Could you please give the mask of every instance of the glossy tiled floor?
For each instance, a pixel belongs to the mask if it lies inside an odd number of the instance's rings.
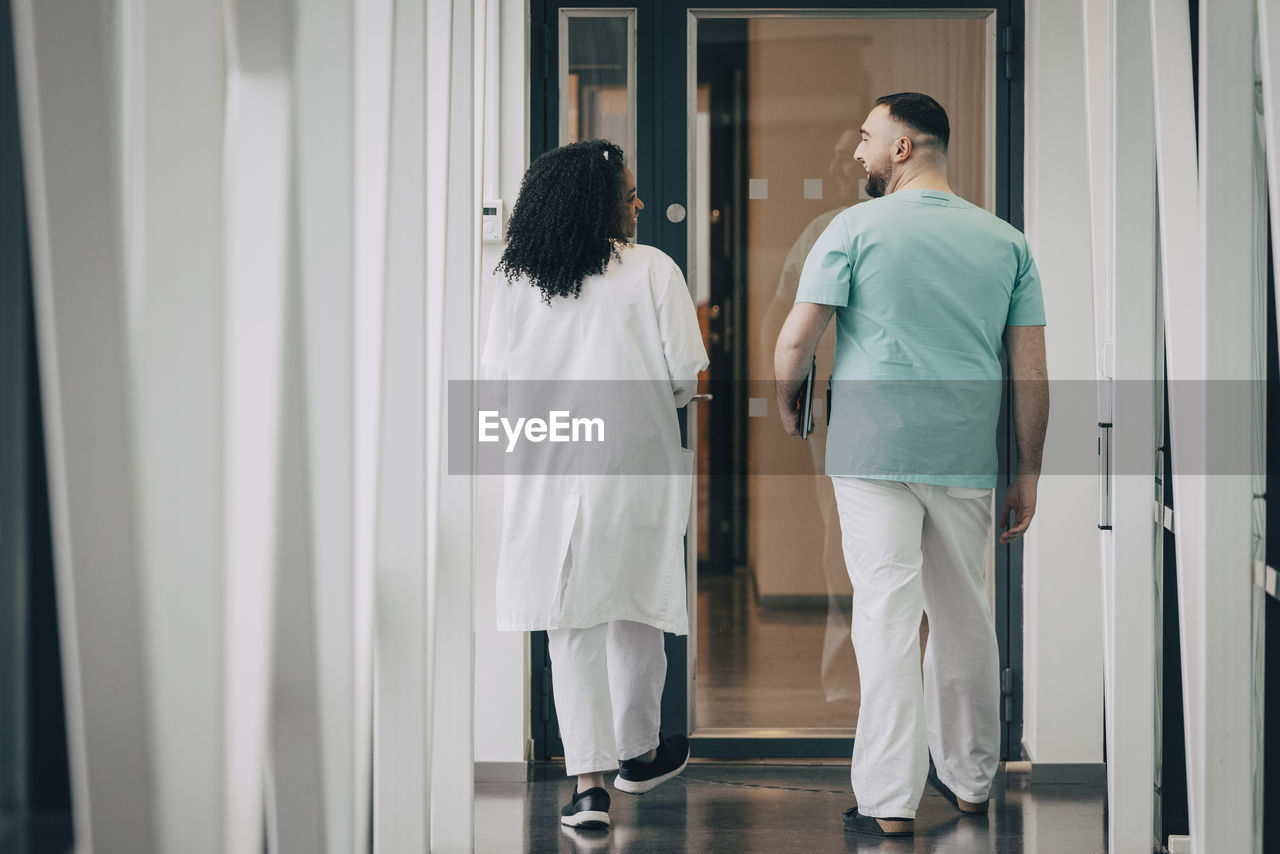
[[[905,840],[879,840],[843,833],[841,812],[853,804],[846,765],[765,765],[754,763],[692,763],[684,775],[643,796],[631,796],[611,790],[613,827],[607,831],[576,831],[560,827],[558,810],[572,792],[560,766],[538,766],[530,783],[489,783],[477,785],[475,850],[483,854],[617,852],[632,854],[675,854],[679,852],[751,854],[821,854],[825,852],[873,851],[883,854],[930,852],[937,854],[1091,854],[1105,851],[1105,785],[1031,785],[1025,776],[999,774],[989,816],[961,817],[931,789],[927,789],[918,813],[916,837]]]

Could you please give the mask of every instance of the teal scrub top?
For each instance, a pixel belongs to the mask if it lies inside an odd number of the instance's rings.
[[[992,214],[953,195],[935,190],[904,190],[850,207],[835,217],[810,251],[802,271],[796,301],[836,306],[837,340],[832,378],[833,396],[826,457],[826,474],[975,488],[993,488],[997,479],[996,429],[1002,390],[1001,352],[1005,327],[1046,324],[1039,276],[1024,235]]]

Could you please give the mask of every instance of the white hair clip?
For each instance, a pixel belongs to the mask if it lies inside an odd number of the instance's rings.
[[[609,151],[606,149],[602,151],[604,158],[604,159],[608,160],[609,158]]]

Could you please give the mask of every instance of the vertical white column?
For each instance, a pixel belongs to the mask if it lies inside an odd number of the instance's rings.
[[[225,67],[221,9],[215,0],[136,0],[122,6],[127,18],[120,57],[124,65],[122,107],[128,222],[131,340],[137,434],[141,548],[155,770],[158,850],[213,854],[225,850],[224,632],[223,397],[222,179]]]
[[[1104,534],[1108,645],[1107,741],[1108,747],[1108,849],[1115,851],[1148,850],[1154,837],[1155,608],[1154,545],[1156,536],[1151,510],[1157,425],[1155,329],[1156,233],[1155,144],[1150,19],[1144,6],[1122,0],[1109,0],[1110,100],[1107,147],[1107,227],[1106,264],[1111,326],[1107,338],[1113,342],[1112,531]]]
[[[479,294],[481,176],[479,166],[482,140],[476,126],[482,118],[483,80],[474,70],[483,67],[483,16],[477,16],[475,0],[451,0],[447,28],[428,27],[428,55],[449,57],[448,75],[428,75],[428,115],[448,115],[447,149],[441,152],[428,143],[428,247],[435,236],[442,265],[427,270],[427,317],[430,331],[427,356],[428,480],[428,589],[430,734],[431,850],[447,854],[466,854],[472,850],[474,757],[473,714],[474,681],[473,480],[469,455],[462,450],[471,447],[470,436],[449,437],[449,405],[470,402],[471,394],[450,394],[450,383],[460,383],[464,393],[473,388],[475,307]],[[447,49],[440,41],[443,33],[451,33]]]
[[[494,476],[475,479],[475,557],[476,637],[475,670],[485,676],[475,682],[475,720],[477,775],[484,773],[507,780],[524,780],[529,723],[529,677],[527,659],[528,634],[496,631],[495,604],[497,554],[502,521],[502,477]],[[502,0],[488,4],[499,35],[498,55],[486,63],[490,69],[497,68],[498,74],[485,98],[496,101],[497,123],[486,127],[486,141],[495,142],[499,163],[485,163],[485,176],[497,167],[497,198],[503,199],[507,212],[512,208],[528,161],[526,76],[528,67],[525,42],[527,23],[525,0]],[[506,287],[505,279],[493,274],[504,245],[487,243],[482,246],[481,273],[482,287],[491,295],[497,288]],[[479,317],[478,330],[487,329],[486,315]]]
[[[354,465],[354,309],[353,10],[351,0],[318,0],[297,7],[294,65],[294,161],[297,179],[295,198],[301,344],[300,372],[294,378],[305,390],[304,418],[309,454],[305,467],[310,492],[303,501],[311,510],[310,551],[288,600],[300,641],[289,648],[279,642],[275,744],[276,795],[282,850],[346,852],[359,849],[355,815],[367,798],[367,789],[356,784],[356,710],[368,697],[355,680]]]
[[[1203,664],[1197,641],[1202,632],[1189,603],[1194,603],[1197,592],[1188,590],[1191,562],[1204,566],[1204,529],[1193,520],[1204,520],[1204,480],[1186,473],[1205,472],[1204,425],[1196,419],[1205,404],[1194,395],[1204,391],[1204,372],[1196,357],[1206,349],[1200,322],[1204,309],[1200,278],[1201,264],[1199,182],[1188,177],[1198,175],[1189,15],[1186,3],[1150,0],[1155,115],[1161,285],[1164,314],[1170,418],[1169,446],[1174,480],[1172,486],[1177,520],[1176,556],[1179,580],[1180,636],[1184,690],[1189,698]],[[1189,799],[1193,805],[1203,801],[1203,757],[1200,744],[1192,736],[1191,705],[1183,703],[1187,718],[1187,771]],[[1199,831],[1200,816],[1194,805],[1189,813],[1192,836]]]
[[[227,852],[247,854],[261,850],[276,572],[280,557],[296,553],[280,540],[285,350],[285,322],[290,278],[292,157],[292,90],[291,85],[293,4],[287,0],[224,0],[228,37],[228,77],[224,199],[227,342],[225,370],[226,487],[226,626]]]
[[[1255,236],[1253,211],[1254,169],[1253,3],[1248,0],[1228,0],[1200,6],[1199,95],[1200,219],[1202,234],[1199,306],[1203,308],[1204,350],[1193,355],[1209,387],[1204,417],[1205,433],[1194,438],[1205,443],[1210,467],[1204,480],[1203,516],[1194,520],[1197,550],[1188,569],[1184,614],[1192,611],[1200,670],[1188,684],[1188,737],[1199,744],[1201,772],[1190,807],[1193,851],[1252,851],[1255,825],[1252,778],[1254,641],[1252,635],[1253,575],[1252,532],[1252,485],[1249,470],[1252,418],[1248,416],[1250,395],[1229,393],[1251,379]],[[1179,485],[1175,483],[1175,510],[1179,518],[1179,544],[1188,528],[1179,505]]]
[[[472,0],[423,4],[420,0],[396,3],[391,117],[377,534],[375,708],[375,847],[380,851],[470,851],[472,835],[472,663],[473,659],[472,490],[468,459],[459,471],[450,469],[447,429],[449,381],[471,381],[474,357],[473,309],[477,289],[479,175],[476,165],[476,82],[473,67],[479,33]],[[427,116],[435,118],[436,133],[426,134]]]
[[[1090,197],[1090,209],[1096,374],[1097,419],[1099,423],[1113,423],[1113,365],[1107,358],[1114,349],[1112,315],[1113,305],[1112,282],[1108,275],[1108,248],[1111,190],[1108,151],[1112,129],[1112,46],[1114,31],[1111,3],[1107,0],[1080,0],[1083,16],[1083,41]],[[1103,649],[1104,697],[1110,697],[1114,690],[1115,662],[1114,592],[1115,557],[1111,532],[1102,529],[1099,533]],[[1108,704],[1104,709],[1108,743],[1113,743],[1115,735],[1111,730],[1114,716]],[[1108,762],[1108,780],[1114,777],[1112,765]],[[1104,489],[1110,489],[1110,482],[1099,485]]]
[[[1080,0],[1083,16],[1083,37],[1086,111],[1090,189],[1090,210],[1095,310],[1095,339],[1100,345],[1108,340],[1110,306],[1106,294],[1106,256],[1108,217],[1107,151],[1110,133],[1110,83],[1112,79],[1110,54],[1111,22],[1109,0]],[[1099,353],[1100,369],[1102,359]]]
[[[355,78],[354,189],[355,243],[354,354],[354,537],[355,681],[362,699],[355,711],[357,750],[355,759],[356,839],[368,840],[370,831],[369,793],[372,787],[374,555],[380,412],[384,270],[387,215],[393,0],[362,0],[353,9]]]
[[[432,246],[423,247],[427,227],[425,157],[426,8],[423,0],[396,0],[393,27],[385,270],[375,562],[374,773],[374,847],[381,854],[430,850],[430,822],[428,768],[428,729],[431,712],[428,695],[427,527],[428,523],[426,464],[426,258]]]
[[[1037,518],[1024,540],[1024,748],[1035,763],[1094,764],[1102,762],[1102,636],[1101,579],[1096,550],[1081,551],[1078,532],[1097,530],[1098,488],[1092,456],[1071,472],[1049,464],[1040,482]],[[1047,359],[1056,397],[1063,390],[1091,388],[1096,378],[1096,345],[1088,331],[1094,327],[1094,303],[1090,280],[1089,185],[1078,177],[1088,172],[1083,32],[1079,5],[1033,2],[1028,4],[1026,83],[1027,96],[1026,233],[1044,278]],[[1045,460],[1079,460],[1080,437],[1096,435],[1097,417],[1091,406],[1067,405],[1055,397],[1045,448]]]
[[[77,850],[147,852],[158,850],[154,834],[154,796],[138,567],[137,512],[126,323],[118,139],[112,111],[116,102],[110,18],[105,7],[89,2],[20,0],[13,4],[28,212],[36,300],[39,352]]]
[[[324,797],[327,785],[321,729],[318,639],[327,628],[320,624],[316,607],[320,591],[315,569],[319,559],[315,549],[314,506],[327,496],[317,496],[310,467],[313,443],[309,420],[304,348],[304,310],[295,254],[291,260],[283,313],[278,488],[274,555],[276,591],[269,646],[270,719],[267,728],[266,814],[269,852],[324,852],[327,847]]]

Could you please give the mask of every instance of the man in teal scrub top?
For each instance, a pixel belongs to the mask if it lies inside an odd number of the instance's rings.
[[[1043,302],[1038,274],[1024,235],[1000,219],[954,195],[946,177],[949,124],[944,108],[926,94],[904,93],[880,98],[862,126],[856,157],[867,171],[868,200],[834,217],[806,258],[796,298],[778,340],[775,362],[779,405],[787,432],[798,434],[798,396],[818,341],[833,316],[837,327],[826,465],[836,493],[846,566],[854,587],[852,633],[861,683],[861,703],[850,777],[858,806],[845,811],[845,830],[875,836],[910,835],[926,779],[965,815],[985,815],[1000,747],[998,651],[984,584],[997,473],[996,430],[1001,394],[1001,351],[1007,347],[1015,388],[1013,402],[1019,461],[999,519],[1015,518],[999,540],[1008,543],[1025,533],[1034,515],[1048,408]],[[922,612],[928,615],[930,633],[920,682],[919,629]]]

